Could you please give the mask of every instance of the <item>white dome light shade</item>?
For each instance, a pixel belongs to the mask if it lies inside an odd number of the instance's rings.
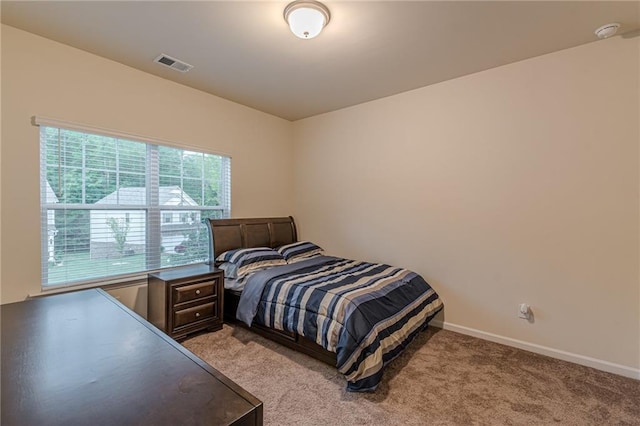
[[[316,37],[324,27],[324,16],[318,10],[307,8],[300,8],[291,12],[288,18],[291,31],[298,37],[301,38],[307,39]]]
[[[304,39],[310,39],[316,37],[322,30],[329,21],[330,17],[329,10],[322,4],[316,1],[309,1],[299,0],[291,3],[285,8],[284,15],[285,19],[288,23],[292,32],[298,37]]]

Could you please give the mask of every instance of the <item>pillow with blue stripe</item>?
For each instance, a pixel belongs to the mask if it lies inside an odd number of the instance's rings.
[[[266,247],[251,248],[230,250],[219,255],[215,261],[229,263],[234,265],[234,267],[229,267],[229,273],[234,268],[236,277],[228,276],[230,278],[243,278],[249,273],[256,270],[274,266],[286,265],[286,261],[282,255],[273,249]]]
[[[323,253],[323,249],[312,242],[306,241],[302,241],[278,247],[277,251],[286,259],[287,263],[293,263],[302,260],[321,255]]]
[[[222,264],[218,265],[218,268],[223,270],[225,279],[236,279],[238,278],[237,273],[238,267],[236,264],[228,262],[223,262]]]

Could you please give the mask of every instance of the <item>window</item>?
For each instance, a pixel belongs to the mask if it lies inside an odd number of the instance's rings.
[[[67,285],[137,275],[147,271],[205,261],[208,255],[208,233],[203,219],[230,217],[230,157],[222,156],[115,136],[106,133],[67,129],[57,124],[35,120],[40,127],[41,168],[42,286]]]

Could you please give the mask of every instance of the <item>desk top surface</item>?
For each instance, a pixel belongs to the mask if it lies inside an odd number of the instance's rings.
[[[2,425],[21,424],[221,424],[242,423],[259,412],[257,423],[262,421],[262,403],[257,399],[102,291],[94,289],[35,299],[1,306],[1,421]]]

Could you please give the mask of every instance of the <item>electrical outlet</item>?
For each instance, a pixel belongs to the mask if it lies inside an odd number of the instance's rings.
[[[526,320],[530,319],[531,314],[531,310],[529,305],[525,303],[523,303],[519,305],[519,307],[518,314],[519,318],[528,319]]]

